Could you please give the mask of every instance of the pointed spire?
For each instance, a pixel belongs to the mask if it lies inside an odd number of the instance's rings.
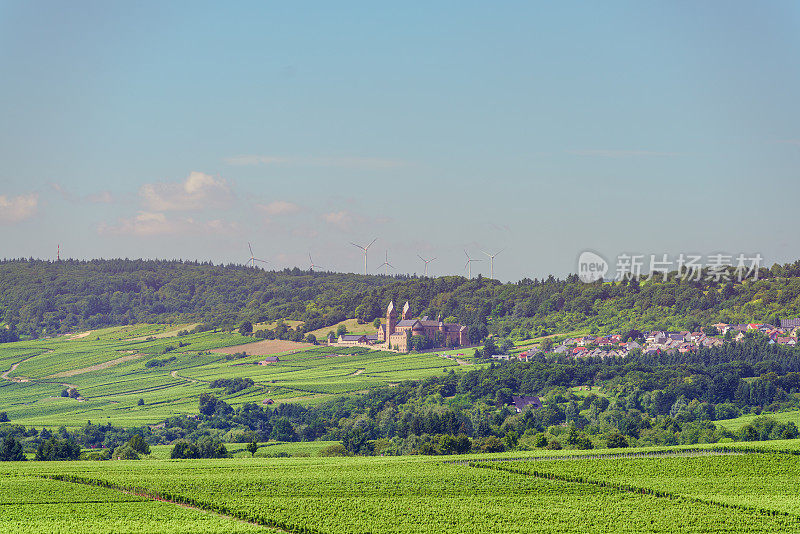
[[[388,307],[387,308],[387,315],[393,313],[394,311],[394,305],[393,301],[390,301],[390,303]]]

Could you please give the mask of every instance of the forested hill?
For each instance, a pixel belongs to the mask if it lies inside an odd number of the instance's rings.
[[[506,284],[480,277],[469,279],[458,276],[431,278],[375,276],[293,270],[271,272],[241,266],[179,261],[117,259],[82,261],[7,260],[0,262],[0,315],[5,323],[21,335],[47,335],[103,326],[137,323],[200,322],[231,329],[246,320],[254,323],[284,318],[305,321],[304,332],[318,329],[355,316],[366,323],[382,315],[389,301],[410,302],[413,314],[455,319],[470,326],[474,342],[489,333],[525,337],[585,328],[601,333],[631,329],[690,329],[720,321],[736,323],[753,322],[776,323],[779,319],[800,316],[800,262],[761,270],[758,281],[736,282],[666,280],[585,284],[572,275],[566,279],[526,280]]]

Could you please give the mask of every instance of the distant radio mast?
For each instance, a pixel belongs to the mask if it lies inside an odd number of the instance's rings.
[[[58,244],[57,253],[57,261],[60,261],[60,244]]]

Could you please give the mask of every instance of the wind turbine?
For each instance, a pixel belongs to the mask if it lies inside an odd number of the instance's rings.
[[[310,271],[312,271],[313,272],[315,267],[319,267],[318,265],[314,264],[313,259],[310,253],[309,252],[310,266]]]
[[[467,258],[467,262],[465,264],[465,269],[467,269],[468,273],[468,278],[471,278],[471,262],[476,261],[483,261],[479,259],[472,259],[464,249],[465,254]]]
[[[490,278],[494,280],[493,269],[493,261],[495,257],[501,253],[504,249],[502,249],[494,254],[490,254],[484,251],[480,251],[482,252],[490,258]]]
[[[428,272],[428,264],[433,261],[436,260],[436,257],[430,258],[432,259],[427,260],[420,255],[417,256],[425,263],[424,272],[424,276],[426,276],[427,278]]]
[[[367,256],[368,250],[371,246],[377,239],[378,238],[374,238],[368,245],[364,246],[359,245],[351,242],[352,245],[360,249],[364,252],[364,274],[366,275],[368,274],[367,267]]]
[[[387,249],[385,256],[385,262],[379,266],[376,270],[376,272],[380,270],[382,267],[387,266],[393,268],[391,269],[395,269],[393,265],[391,265],[388,261],[388,251]]]
[[[248,261],[246,262],[245,266],[255,267],[255,263],[256,261],[264,263],[269,263],[269,261],[267,260],[259,259],[254,257],[254,255],[251,244],[248,241],[248,245],[250,252],[251,255]]]

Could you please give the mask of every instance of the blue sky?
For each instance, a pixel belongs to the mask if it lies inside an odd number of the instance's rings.
[[[618,253],[663,254],[761,253],[768,264],[799,259],[794,212],[800,193],[800,5],[795,2],[725,2],[423,3],[238,3],[232,6],[193,2],[0,2],[0,256],[54,258],[57,244],[68,257],[150,257],[242,262],[248,258],[247,241],[276,267],[307,266],[309,252],[323,269],[361,271],[362,254],[348,243],[378,239],[370,252],[371,269],[381,264],[385,250],[398,272],[422,272],[418,254],[437,257],[430,274],[464,273],[464,251],[505,249],[495,260],[495,277],[506,280],[575,272],[578,253],[590,248],[612,261]],[[485,262],[473,265],[473,273],[489,271]]]

